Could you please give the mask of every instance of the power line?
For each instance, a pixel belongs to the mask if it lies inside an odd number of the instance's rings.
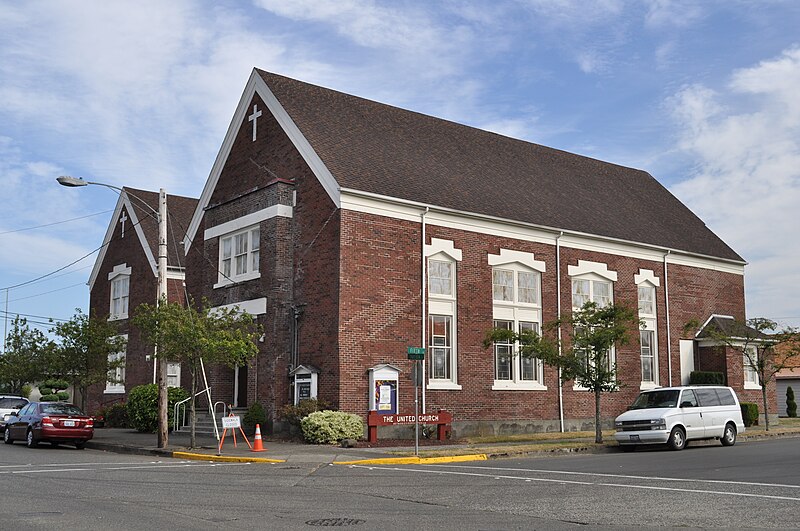
[[[18,298],[9,300],[8,302],[14,302],[28,299],[33,298],[40,296],[45,295],[79,286],[85,286],[85,282],[82,282],[60,288],[28,296]]]
[[[83,219],[107,213],[113,211],[113,209],[83,216],[60,221],[50,223],[36,226],[12,230],[0,232],[0,236],[1,235],[19,232],[37,229],[56,225],[74,221]]]
[[[69,319],[65,319],[46,316],[28,314],[13,312],[6,311],[4,310],[0,310],[0,314],[4,314],[10,316],[15,316],[29,318],[29,317],[41,319],[46,319],[55,321],[64,322],[69,321]]]

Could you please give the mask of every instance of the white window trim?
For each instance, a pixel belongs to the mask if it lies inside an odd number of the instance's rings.
[[[755,381],[748,381],[747,378],[749,364],[746,353],[742,352],[743,372],[743,376],[744,384],[743,388],[749,390],[759,390],[763,387],[760,385],[759,376],[755,369],[749,369],[752,371]],[[757,347],[746,347],[751,350]]]
[[[246,257],[246,262],[248,266],[252,266],[252,257],[253,253],[251,237],[251,231],[260,227],[257,223],[243,228],[234,232],[230,232],[219,236],[218,243],[218,261],[217,265],[218,273],[218,282],[211,287],[215,289],[234,284],[260,278],[260,269],[255,271],[249,270],[245,273],[238,275],[235,274],[235,237],[242,234],[247,234],[248,242],[248,249]],[[231,239],[231,274],[227,277],[223,276],[223,239]],[[259,254],[262,252],[259,244]]]
[[[107,380],[105,389],[103,394],[121,394],[125,393],[125,374],[123,374],[122,382],[118,383],[112,383]],[[109,359],[113,356],[117,357],[121,356],[126,358],[127,352],[123,352],[114,353],[109,355]],[[120,337],[124,338],[127,346],[128,334],[121,334]],[[122,369],[125,370],[125,366],[123,365]]]
[[[170,376],[175,376],[177,379],[177,385],[171,387],[180,387],[181,383],[181,362],[176,362],[168,361],[167,366],[168,371],[167,376],[167,383],[169,387],[169,380]],[[177,370],[171,370],[175,368]],[[172,372],[172,374],[169,373]]]
[[[652,289],[653,295],[653,305],[654,313],[650,314],[639,313],[639,317],[644,323],[643,330],[653,332],[651,348],[653,355],[653,372],[654,380],[650,381],[640,380],[640,390],[651,389],[659,386],[659,343],[657,329],[657,292],[656,287],[660,286],[660,281],[651,270],[640,269],[638,274],[634,274],[634,280],[637,290],[637,309],[638,307],[638,291],[640,287],[647,287]],[[639,350],[641,361],[641,343]]]
[[[454,241],[435,238],[431,238],[431,244],[424,246],[424,252],[427,272],[429,260],[434,260],[452,262],[452,286],[451,295],[443,295],[431,294],[426,286],[427,299],[427,313],[425,317],[428,321],[427,336],[425,340],[429,359],[425,363],[432,363],[432,354],[430,350],[430,330],[429,321],[431,315],[448,315],[451,319],[451,331],[450,361],[451,373],[449,379],[431,379],[430,365],[426,371],[427,375],[426,389],[435,390],[461,390],[462,386],[458,384],[458,346],[457,297],[458,287],[457,262],[461,262],[463,254],[462,250],[455,248]],[[430,282],[427,277],[424,282]]]
[[[511,321],[515,331],[519,331],[519,322],[531,322],[536,323],[541,331],[542,327],[542,289],[541,285],[542,273],[546,272],[546,262],[536,260],[533,253],[524,252],[501,248],[498,255],[488,254],[488,263],[492,268],[493,277],[495,269],[513,271],[514,293],[514,301],[502,301],[494,300],[494,293],[492,287],[493,315],[493,320]],[[496,353],[493,357],[493,381],[492,390],[512,390],[516,391],[525,390],[547,390],[544,380],[544,363],[538,359],[533,360],[537,365],[537,372],[542,380],[521,380],[521,373],[522,367],[521,362],[522,358],[519,353],[519,344],[515,343],[512,348],[512,372],[513,378],[509,380],[497,380]],[[518,292],[519,288],[518,277],[518,272],[533,272],[538,273],[538,301],[534,303],[528,303],[518,302]]]
[[[123,263],[116,265],[108,275],[110,293],[109,294],[109,315],[108,320],[111,321],[127,319],[129,317],[130,309],[130,289],[132,268]],[[127,277],[128,283],[128,292],[126,296],[128,300],[127,309],[128,311],[118,314],[113,313],[114,306],[113,289],[114,283],[121,279],[118,277]]]
[[[592,261],[578,260],[578,266],[568,265],[568,274],[570,278],[570,301],[573,311],[581,309],[574,306],[572,282],[575,280],[587,280],[591,282],[590,287],[589,300],[594,300],[594,283],[597,282],[611,283],[610,296],[610,304],[614,304],[614,284],[618,278],[617,272],[609,270],[607,264]],[[612,346],[609,353],[609,365],[616,365],[616,349]],[[579,385],[576,380],[573,384],[573,390],[584,391],[588,388]]]

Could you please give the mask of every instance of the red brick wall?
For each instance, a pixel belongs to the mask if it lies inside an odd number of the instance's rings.
[[[290,401],[289,371],[291,367],[292,330],[295,307],[301,313],[298,323],[299,364],[310,364],[320,368],[319,397],[336,405],[339,401],[338,388],[338,343],[337,339],[339,211],[291,142],[269,112],[257,94],[248,108],[256,103],[263,114],[258,120],[257,141],[252,141],[252,123],[244,117],[188,256],[187,286],[196,299],[207,297],[213,306],[264,297],[268,300],[267,313],[257,319],[264,329],[264,341],[259,344],[259,354],[248,370],[248,403],[259,401],[273,420],[280,406]],[[203,231],[208,228],[276,204],[291,205],[296,200],[291,219],[276,217],[261,223],[260,278],[232,286],[212,289],[217,280],[218,239],[203,241]],[[233,372],[224,366],[209,369],[214,398],[228,401],[233,394]]]
[[[342,366],[342,409],[362,413],[368,409],[367,369],[380,363],[392,363],[400,368],[400,409],[407,411],[413,410],[413,387],[407,378],[411,370],[405,347],[420,343],[420,224],[345,210],[342,215],[341,311],[340,338]],[[559,413],[557,371],[545,365],[544,378],[547,391],[492,391],[494,364],[492,351],[483,347],[483,338],[492,325],[491,268],[488,264],[488,254],[498,254],[501,248],[534,253],[536,259],[546,262],[546,271],[542,276],[543,323],[547,323],[557,318],[556,246],[492,236],[428,225],[426,237],[451,240],[463,253],[463,260],[457,264],[457,313],[458,381],[462,390],[427,390],[427,410],[446,409],[462,420],[528,419],[557,421]],[[696,268],[669,266],[670,309],[672,320],[672,382],[678,385],[680,376],[679,331],[686,315],[697,313],[706,317],[713,312],[743,313],[742,276]],[[662,281],[656,289],[657,306],[658,370],[661,385],[669,385],[666,326],[665,286],[662,262],[561,247],[562,312],[571,309],[571,282],[567,266],[586,260],[604,263],[619,275],[614,287],[614,302],[636,308],[638,294],[634,279],[640,268],[652,270]],[[602,408],[604,417],[612,418],[624,410],[640,390],[640,356],[637,331],[632,331],[630,343],[617,348],[616,358],[624,388],[616,393],[603,393]],[[593,418],[594,396],[586,391],[575,391],[569,381],[563,388],[565,418],[578,420]]]

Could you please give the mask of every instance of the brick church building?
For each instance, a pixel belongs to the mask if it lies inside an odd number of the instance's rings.
[[[514,355],[514,345],[482,346],[484,335],[494,326],[535,330],[588,300],[621,303],[637,309],[646,326],[637,339],[612,353],[625,388],[604,395],[604,413],[610,417],[623,411],[640,389],[686,383],[699,354],[695,332],[682,329],[689,320],[706,321],[715,314],[745,319],[744,260],[648,173],[538,145],[349,95],[256,69],[251,75],[193,215],[186,239],[187,287],[196,299],[207,297],[216,307],[237,305],[255,316],[265,329],[258,357],[247,368],[217,369],[210,379],[215,399],[233,400],[240,408],[259,401],[274,421],[279,407],[303,397],[318,397],[347,412],[413,411],[413,385],[407,347],[426,347],[422,402],[426,411],[445,409],[454,414],[456,434],[587,428],[593,421],[593,396],[569,382],[560,387],[556,369]],[[743,401],[756,401],[760,393],[745,385],[741,357],[729,351],[720,366]]]
[[[704,323],[716,315],[745,319],[744,260],[648,173],[508,137],[361,98],[254,69],[190,220],[183,247],[187,290],[196,301],[206,297],[214,306],[237,306],[253,315],[263,327],[258,356],[246,368],[211,367],[209,377],[213,398],[243,408],[258,402],[266,409],[271,429],[280,429],[279,407],[306,397],[318,397],[340,410],[366,415],[368,411],[409,413],[415,408],[409,347],[425,347],[421,405],[429,413],[443,408],[453,414],[455,435],[593,429],[594,396],[570,382],[560,385],[556,369],[516,355],[514,345],[482,346],[487,331],[494,327],[541,330],[544,325],[587,301],[623,304],[636,309],[645,326],[630,343],[611,353],[624,388],[603,396],[603,413],[610,420],[624,409],[641,389],[687,383],[690,371],[704,366],[698,330],[683,330],[690,320]],[[745,379],[741,354],[715,351],[715,363],[744,401],[758,401],[761,392]],[[130,267],[134,259],[119,256],[92,275],[105,281],[117,265]],[[92,304],[109,304],[109,292],[92,292]],[[150,275],[150,265],[143,261],[132,269]]]
[[[112,382],[92,386],[88,389],[87,406],[90,412],[117,402],[125,402],[129,391],[137,385],[155,383],[155,361],[152,348],[144,343],[138,330],[131,322],[137,307],[144,303],[155,305],[157,300],[158,223],[159,193],[124,187],[118,199],[100,250],[89,279],[91,313],[106,317],[117,325],[120,332],[127,340],[126,351],[117,355],[126,357],[124,366],[116,369]],[[167,238],[168,246],[167,289],[169,301],[184,301],[185,260],[181,239],[197,204],[197,199],[167,195]],[[180,364],[170,363],[168,367],[168,384],[175,387],[189,382],[181,380]]]

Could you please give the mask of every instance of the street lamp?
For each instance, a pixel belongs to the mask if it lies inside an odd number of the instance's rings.
[[[136,199],[157,217],[159,236],[157,270],[158,284],[157,297],[157,305],[161,304],[162,298],[166,303],[167,299],[167,218],[166,191],[162,188],[159,193],[159,210],[155,210],[140,198],[118,187],[104,183],[89,181],[69,176],[60,176],[56,179],[59,184],[68,187],[81,187],[89,185],[103,186],[116,191],[121,194],[126,194]],[[160,356],[156,355],[158,370],[158,444],[158,448],[165,448],[168,443],[168,401],[167,378],[167,360]]]

